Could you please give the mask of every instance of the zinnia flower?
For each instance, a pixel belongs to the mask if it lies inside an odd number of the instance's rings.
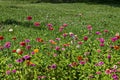
[[[34,22],[34,26],[38,27],[39,25],[40,27],[40,23],[38,22]]]
[[[11,73],[16,73],[16,69],[15,69],[11,71],[13,72]]]
[[[110,69],[106,69],[105,74],[111,74],[111,70]]]
[[[3,40],[5,38],[2,36],[0,36],[0,40]]]
[[[26,44],[23,40],[23,42],[20,42],[20,46],[26,46]]]
[[[16,62],[20,63],[24,62],[23,61],[22,57],[21,59],[17,59]]]
[[[38,53],[39,51],[39,49],[34,49],[34,53]]]
[[[65,23],[64,22],[63,27],[67,27],[69,25]]]
[[[11,43],[10,42],[6,42],[4,46],[6,48],[10,48],[11,47]]]
[[[12,72],[9,70],[7,70],[6,73],[8,75]]]
[[[90,25],[88,25],[87,28],[89,31],[92,30],[92,26]]]
[[[27,19],[28,21],[32,20],[32,16],[28,16]]]
[[[84,41],[87,41],[88,39],[88,37],[86,36],[84,36]]]
[[[56,69],[57,65],[56,67],[56,64],[52,64],[51,67],[52,69]]]

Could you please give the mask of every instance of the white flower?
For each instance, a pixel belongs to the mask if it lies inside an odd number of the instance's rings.
[[[116,69],[118,68],[117,65],[114,65],[113,68]]]
[[[13,31],[12,27],[10,30],[9,28],[9,32],[13,32]]]
[[[20,49],[17,49],[16,52],[19,53],[23,50]]]

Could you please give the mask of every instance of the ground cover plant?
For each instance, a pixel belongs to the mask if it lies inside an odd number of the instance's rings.
[[[116,6],[112,5],[89,4],[85,3],[70,3],[72,4],[64,3],[60,4],[44,3],[33,4],[29,2],[25,1],[19,1],[19,3],[16,1],[0,1],[0,58],[0,79],[3,80],[119,80],[120,78],[120,39],[119,30],[120,22],[119,24],[120,16],[120,8]]]

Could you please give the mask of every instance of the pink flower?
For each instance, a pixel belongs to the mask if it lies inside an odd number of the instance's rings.
[[[7,70],[6,73],[8,75],[12,72],[9,70]]]
[[[59,32],[62,32],[64,28],[62,25],[59,29]]]
[[[100,53],[102,51],[99,49],[97,49],[97,52]]]
[[[88,25],[87,28],[88,30],[92,30],[92,26],[90,25]]]
[[[79,41],[78,44],[81,45],[84,43],[81,41]]]
[[[6,42],[4,46],[6,48],[10,48],[11,46],[11,42]]]
[[[54,55],[53,53],[53,57],[56,57],[57,56],[56,52]]]
[[[104,43],[100,43],[100,46],[103,47],[104,45]]]
[[[66,27],[69,26],[65,23],[64,22],[63,27]]]
[[[29,20],[32,20],[32,16],[28,16],[27,19],[27,20],[31,21]]]
[[[111,70],[110,69],[106,69],[105,74],[111,74]]]
[[[68,33],[64,33],[63,36],[64,37],[68,36]]]
[[[95,73],[99,75],[100,73],[101,75],[101,71],[99,71]]]
[[[34,26],[38,27],[39,25],[40,27],[40,23],[38,22],[34,22]]]
[[[108,30],[104,30],[105,33],[110,32]]]
[[[65,48],[62,48],[62,51],[65,51]]]
[[[49,27],[51,27],[54,26],[50,23],[46,25]]]

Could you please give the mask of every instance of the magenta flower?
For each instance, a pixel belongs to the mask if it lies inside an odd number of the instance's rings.
[[[12,72],[9,70],[7,70],[6,73],[8,75]]]
[[[28,43],[31,41],[28,39],[26,39],[25,42]]]
[[[15,69],[11,71],[13,72],[11,73],[16,73],[16,69]]]
[[[105,42],[104,38],[101,38],[99,39],[100,43],[104,43]]]
[[[32,55],[36,54],[33,52],[35,51],[31,52]]]
[[[98,35],[102,34],[98,31],[95,33]]]
[[[28,50],[32,49],[31,48],[31,45],[27,45],[26,48]]]
[[[30,60],[31,57],[28,55],[26,55],[22,57],[26,60]]]
[[[11,43],[10,42],[6,42],[4,46],[6,48],[10,48],[11,47]]]
[[[56,64],[52,64],[51,67],[52,69],[56,69],[57,65],[56,67]]]
[[[119,78],[117,74],[113,74],[112,77],[114,80],[119,80]]]
[[[114,42],[119,39],[116,37],[114,37],[110,39],[112,40],[110,41]]]
[[[101,61],[97,64],[100,66],[101,66],[105,63]]]
[[[68,33],[64,33],[63,36],[64,37],[68,36]]]
[[[111,59],[111,55],[109,53],[107,57],[109,59]]]
[[[17,59],[16,62],[20,63],[24,62],[23,61],[22,57],[21,59]]]
[[[85,61],[80,61],[80,64],[83,65],[85,64]]]
[[[57,46],[56,45],[55,50],[59,51],[57,50],[60,50],[60,48],[61,47]]]
[[[34,26],[38,27],[39,25],[40,27],[40,23],[38,22],[34,22]]]

